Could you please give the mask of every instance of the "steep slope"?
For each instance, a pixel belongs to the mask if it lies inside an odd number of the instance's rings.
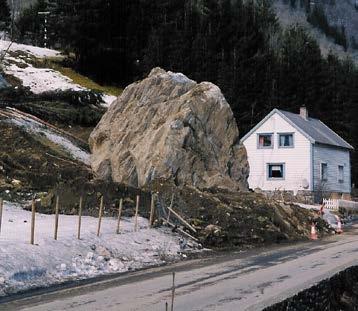
[[[333,38],[327,36],[320,30],[312,26],[307,20],[307,11],[300,3],[305,2],[296,0],[296,4],[293,8],[290,4],[290,1],[282,0],[274,0],[273,4],[280,23],[285,27],[292,25],[298,24],[302,25],[309,30],[309,31],[318,42],[324,55],[331,51],[340,56],[340,57],[351,56],[358,63],[358,52],[354,43],[358,41],[358,11],[355,7],[355,0],[341,0],[337,1],[319,0],[311,1],[310,7],[312,11],[314,6],[321,6],[326,14],[328,21],[331,26],[344,27],[349,46],[348,50],[346,53],[343,47],[337,44],[335,44]]]
[[[27,7],[28,7],[36,2],[36,0],[8,0],[8,3],[11,8],[12,4],[13,4],[15,10],[18,11],[19,11]]]

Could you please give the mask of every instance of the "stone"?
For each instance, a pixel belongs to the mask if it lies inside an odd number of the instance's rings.
[[[175,185],[187,185],[199,188],[217,188],[246,191],[248,187],[247,179],[249,172],[246,150],[239,142],[239,131],[232,110],[218,87],[208,82],[196,83],[180,73],[167,72],[156,67],[144,80],[129,85],[118,99],[112,104],[90,136],[89,142],[92,153],[91,165],[96,177],[100,179],[122,183],[136,187],[142,187],[157,179],[174,181]]]
[[[222,228],[221,227],[216,225],[211,224],[207,226],[206,227],[204,230],[207,235],[210,235],[219,236],[222,230]]]
[[[112,255],[110,251],[106,248],[102,246],[98,246],[97,251],[100,257],[101,255],[105,260],[109,260],[110,259]]]

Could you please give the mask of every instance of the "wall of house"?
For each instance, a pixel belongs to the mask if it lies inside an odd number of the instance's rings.
[[[351,176],[350,155],[349,151],[345,149],[338,149],[330,146],[315,144],[313,149],[314,177],[314,183],[315,191],[347,193],[351,193]],[[321,181],[321,163],[327,163],[328,173],[327,177],[327,181]],[[338,166],[343,164],[344,168],[344,182],[339,182],[338,177]]]
[[[243,142],[247,150],[250,169],[250,173],[248,181],[251,189],[259,188],[263,190],[289,190],[295,193],[300,190],[313,190],[311,171],[311,144],[309,140],[294,127],[277,113],[275,113],[267,120]],[[281,180],[268,180],[267,163],[285,163],[285,177]],[[261,133],[274,133],[274,145],[272,149],[258,149],[258,141],[257,135]],[[278,148],[278,133],[294,133],[294,148]],[[303,187],[309,185],[307,189]]]

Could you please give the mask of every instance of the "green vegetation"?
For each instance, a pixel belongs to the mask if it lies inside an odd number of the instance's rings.
[[[123,92],[122,88],[115,86],[105,85],[101,85],[97,83],[88,77],[81,74],[72,68],[62,65],[71,59],[64,57],[59,57],[40,59],[33,57],[30,62],[34,66],[38,68],[50,68],[59,72],[70,79],[75,83],[85,88],[95,92],[99,92],[115,96],[119,96]],[[15,65],[20,67],[25,65],[20,63]]]
[[[93,91],[102,92],[111,95],[118,96],[122,93],[123,89],[115,86],[111,86],[101,85],[95,82],[89,78],[77,72],[73,69],[69,67],[62,67],[62,66],[55,63],[52,63],[51,69],[52,68],[58,71],[69,78],[75,83],[81,86],[91,90]]]

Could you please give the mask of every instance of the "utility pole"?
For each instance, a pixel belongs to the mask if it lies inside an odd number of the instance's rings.
[[[47,38],[48,40],[47,33],[47,25],[48,17],[50,14],[50,12],[48,11],[41,11],[43,12],[38,12],[38,15],[43,16],[44,16],[44,47],[47,48]]]

